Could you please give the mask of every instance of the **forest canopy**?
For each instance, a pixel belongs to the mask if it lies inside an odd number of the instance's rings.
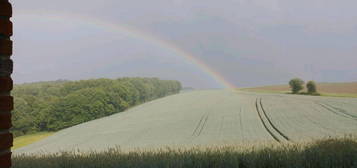
[[[48,131],[55,131],[73,126],[85,122],[124,111],[130,107],[152,100],[173,94],[179,93],[182,87],[180,82],[171,80],[161,80],[157,78],[121,78],[117,79],[98,79],[75,81],[67,81],[63,80],[48,82],[44,82],[16,85],[12,93],[15,100],[15,108],[13,112],[13,125],[12,132],[17,136],[35,132]]]

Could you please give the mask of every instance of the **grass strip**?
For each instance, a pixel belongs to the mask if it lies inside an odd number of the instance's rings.
[[[12,148],[13,150],[16,149],[26,146],[41,140],[55,133],[51,132],[40,132],[42,133],[38,133],[16,137],[14,140],[14,146]]]

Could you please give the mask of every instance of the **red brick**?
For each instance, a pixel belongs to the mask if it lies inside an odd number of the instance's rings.
[[[12,81],[11,77],[0,77],[0,92],[7,92],[12,90],[13,88],[13,79]]]
[[[0,96],[0,111],[12,111],[13,109],[13,97],[11,96]]]
[[[12,166],[11,161],[11,152],[1,155],[0,156],[0,167],[3,168],[10,168]]]
[[[12,29],[13,31],[13,25],[11,21],[9,19],[5,18],[0,18],[0,34],[7,36],[12,36],[13,32]]]
[[[13,31],[13,27],[12,23],[9,19],[12,15],[12,7],[8,0],[0,0],[0,35],[7,36],[12,36]],[[5,134],[0,134],[0,154],[0,168],[11,168],[11,152],[7,153],[1,153],[11,148],[13,141],[13,136],[9,133]],[[11,111],[13,108],[13,98],[10,96],[0,96],[0,112],[7,111]],[[7,77],[0,77],[0,92],[4,92],[12,90],[13,84],[11,78]],[[12,55],[12,42],[3,40],[0,43],[0,55]],[[11,126],[11,114],[5,114],[3,112],[0,116],[0,129],[9,129]],[[0,73],[3,74],[12,71],[12,64],[11,60],[6,62],[1,62],[0,67]]]
[[[5,114],[1,114],[0,112],[0,129],[9,129],[12,127],[11,118],[11,114],[9,113]]]
[[[11,133],[8,133],[4,134],[0,134],[0,151],[3,150],[10,149],[13,145],[13,135]]]
[[[13,61],[10,59],[5,59],[1,61],[0,62],[0,76],[10,76],[12,74],[13,70]]]
[[[12,41],[7,39],[0,39],[0,55],[12,55],[12,51],[13,45]]]
[[[12,15],[12,6],[9,2],[2,0],[0,0],[0,16],[11,17]]]

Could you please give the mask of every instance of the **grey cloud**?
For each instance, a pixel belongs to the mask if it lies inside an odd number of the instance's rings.
[[[15,60],[19,66],[15,74],[15,79],[20,82],[66,78],[74,79],[107,76],[112,77],[129,75],[134,76],[148,76],[152,75],[165,78],[179,78],[187,85],[197,87],[219,87],[216,83],[182,58],[166,50],[144,43],[139,39],[133,39],[123,36],[119,39],[107,32],[79,26],[82,30],[75,29],[75,23],[59,25],[47,25],[52,22],[34,18],[22,19],[16,19],[16,12],[26,11],[69,12],[107,20],[114,23],[131,25],[166,40],[191,53],[225,76],[228,80],[240,86],[247,86],[283,83],[291,77],[298,76],[308,79],[314,78],[319,81],[356,81],[357,67],[357,37],[357,13],[355,9],[357,1],[351,0],[338,1],[332,0],[218,0],[153,0],[149,1],[135,0],[93,0],[89,1],[81,0],[72,1],[68,0],[57,1],[39,0],[19,0],[14,3],[15,19]],[[40,60],[44,63],[43,67],[33,67],[34,62]],[[154,59],[146,64],[141,63],[149,57]],[[103,57],[107,60],[101,63],[101,68],[95,68],[102,61]],[[88,34],[81,34],[92,38],[80,37],[80,32]],[[95,51],[95,45],[102,47]],[[187,69],[187,72],[182,72],[180,68]],[[67,75],[75,70],[75,75]],[[79,47],[90,49],[78,50]],[[72,64],[66,61],[72,59]],[[41,72],[42,75],[33,75]]]

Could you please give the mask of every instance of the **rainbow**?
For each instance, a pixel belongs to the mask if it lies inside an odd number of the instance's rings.
[[[58,19],[67,20],[78,22],[83,22],[90,25],[96,26],[106,31],[114,33],[122,33],[128,36],[149,42],[158,46],[172,51],[178,55],[183,57],[190,63],[196,66],[203,72],[209,76],[223,87],[226,88],[233,89],[237,87],[235,85],[226,80],[224,76],[209,66],[203,61],[194,56],[189,52],[184,50],[178,46],[173,43],[155,36],[154,36],[147,32],[142,31],[128,25],[123,24],[119,24],[112,22],[101,20],[97,18],[71,13],[58,12],[44,11],[27,11],[21,10],[23,11],[16,11],[14,17],[17,15],[21,15],[39,17],[39,18],[44,17],[52,19]]]

